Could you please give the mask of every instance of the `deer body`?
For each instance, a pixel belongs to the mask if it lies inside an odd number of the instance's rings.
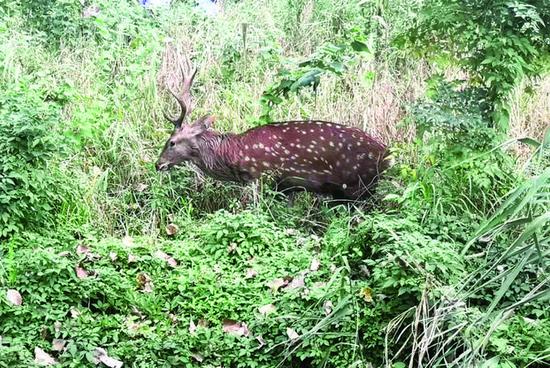
[[[206,174],[218,180],[246,183],[259,178],[262,174],[267,173],[274,176],[279,189],[289,191],[303,189],[318,193],[329,194],[337,198],[357,199],[365,195],[376,182],[380,172],[386,168],[385,157],[385,146],[359,129],[322,121],[294,121],[267,125],[251,129],[241,134],[219,134],[205,125],[191,129],[180,128],[184,137],[193,141],[195,155],[188,157],[163,155],[156,166],[160,169],[167,168],[179,163],[179,157],[192,162]],[[192,139],[184,130],[192,130]]]
[[[165,146],[156,166],[158,170],[163,171],[187,161],[192,162],[206,174],[218,180],[246,183],[258,179],[263,173],[268,173],[276,179],[277,189],[290,191],[303,189],[318,193],[329,194],[336,198],[357,199],[365,196],[376,182],[380,173],[387,167],[385,146],[359,129],[324,121],[294,121],[275,123],[254,128],[240,134],[221,134],[211,129],[214,118],[207,115],[190,124],[182,124],[191,109],[190,89],[196,70],[189,71],[191,64],[187,61],[187,73],[182,67],[183,83],[183,92],[181,98],[171,91],[181,107],[181,114],[177,119],[167,118],[175,124],[175,129]]]

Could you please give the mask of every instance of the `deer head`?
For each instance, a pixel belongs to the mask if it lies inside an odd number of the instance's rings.
[[[192,108],[191,88],[197,69],[193,67],[187,56],[183,63],[179,63],[180,68],[183,80],[181,96],[179,96],[168,86],[169,91],[179,104],[181,110],[179,116],[174,118],[164,114],[165,118],[174,124],[174,130],[165,144],[162,152],[156,164],[157,171],[165,171],[186,161],[192,161],[200,156],[198,141],[200,137],[211,125],[214,119],[210,116],[204,116],[191,124],[184,124],[184,122],[191,112]]]

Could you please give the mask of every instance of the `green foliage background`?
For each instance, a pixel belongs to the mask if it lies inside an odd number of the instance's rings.
[[[210,19],[188,1],[175,1],[171,9],[145,9],[134,1],[0,1],[0,284],[0,367],[27,367],[35,365],[34,348],[40,347],[65,367],[93,366],[96,347],[132,367],[396,367],[415,366],[544,367],[550,363],[549,257],[550,241],[550,134],[543,125],[539,136],[518,141],[531,149],[520,161],[510,148],[519,142],[508,138],[509,92],[521,82],[534,85],[548,70],[550,6],[547,1],[377,1],[303,0],[225,1],[224,13]],[[370,101],[386,72],[406,90],[413,68],[425,68],[421,97],[401,100],[399,125],[379,128],[384,131],[410,132],[389,141],[395,161],[368,202],[338,207],[304,192],[291,207],[265,183],[247,187],[200,179],[187,166],[163,176],[152,165],[168,132],[161,113],[170,106],[163,92],[163,57],[168,41],[176,45],[192,44],[194,62],[201,68],[194,89],[197,116],[210,111],[220,116],[216,129],[242,131],[257,125],[298,116],[328,119],[352,108],[349,104],[333,105],[335,95],[355,102]],[[249,334],[237,337],[222,330],[228,320],[246,324]],[[5,296],[9,289],[18,290],[24,302],[14,307]],[[84,18],[83,11],[94,4],[100,11]],[[60,352],[52,348],[54,338],[66,343]],[[369,126],[363,114],[350,124]],[[259,307],[274,305],[274,312],[264,315]],[[325,104],[331,116],[315,116]],[[166,225],[177,226],[176,234],[168,235]],[[159,251],[174,258],[171,266]],[[143,290],[147,278],[151,291]]]

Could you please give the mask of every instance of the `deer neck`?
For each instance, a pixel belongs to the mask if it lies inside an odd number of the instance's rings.
[[[206,174],[218,180],[231,181],[242,181],[240,177],[235,164],[237,160],[235,146],[238,142],[235,134],[221,134],[216,132],[208,131],[202,134],[198,142],[198,146],[199,156],[192,162]]]

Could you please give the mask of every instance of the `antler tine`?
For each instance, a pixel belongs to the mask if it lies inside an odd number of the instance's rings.
[[[185,69],[180,60],[178,63],[182,75],[183,83],[182,93],[180,98],[169,86],[168,89],[169,91],[174,97],[177,101],[181,109],[180,115],[176,119],[169,117],[165,112],[164,114],[165,118],[170,121],[174,124],[176,128],[180,128],[182,124],[186,117],[190,114],[192,110],[191,87],[195,76],[197,72],[197,68],[192,68],[192,64],[187,56],[185,58]]]
[[[194,68],[189,58],[186,55],[183,63],[180,61],[179,65],[183,80],[183,85],[182,98],[186,105],[186,113],[187,115],[191,114],[192,110],[193,110],[191,94],[191,87],[195,76],[197,72],[197,68]]]
[[[187,108],[184,101],[179,97],[177,95],[169,86],[168,90],[177,101],[179,105],[181,110],[180,114],[177,118],[173,118],[164,112],[163,113],[164,117],[169,121],[173,123],[176,128],[180,128],[183,122],[183,121],[187,114]]]

